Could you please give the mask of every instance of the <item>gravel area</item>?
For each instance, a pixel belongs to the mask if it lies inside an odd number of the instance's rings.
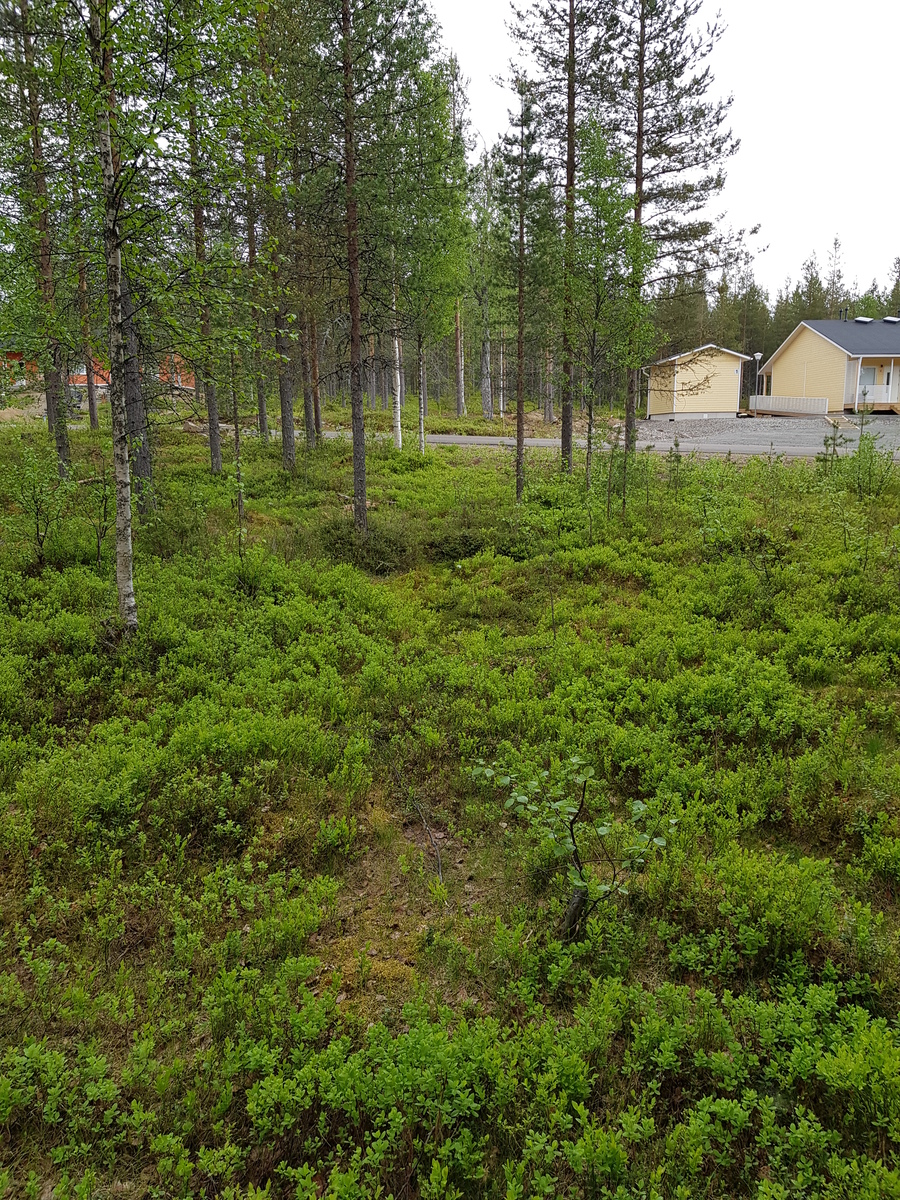
[[[821,418],[767,418],[709,418],[666,420],[662,418],[641,422],[639,428],[641,440],[652,441],[655,436],[669,441],[677,437],[679,441],[734,440],[745,440],[755,442],[768,439],[776,441],[786,432],[805,440],[823,438],[831,427]]]
[[[677,438],[680,449],[687,453],[693,450],[713,453],[764,454],[770,451],[788,456],[811,457],[822,452],[825,438],[833,433],[835,426],[824,418],[766,418],[656,420],[640,423],[638,436],[640,445],[652,445],[658,449],[669,449]],[[869,417],[866,422],[866,431],[877,436],[880,448],[894,452],[900,451],[900,416],[889,414]],[[859,435],[859,419],[849,415],[838,422],[838,433],[845,453],[851,450]]]

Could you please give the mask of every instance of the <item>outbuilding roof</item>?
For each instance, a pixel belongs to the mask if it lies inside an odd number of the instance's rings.
[[[648,365],[657,366],[687,358],[691,358],[700,355],[709,351],[714,351],[730,355],[742,361],[750,361],[750,356],[710,343],[692,350],[684,351],[664,359],[658,360]]]

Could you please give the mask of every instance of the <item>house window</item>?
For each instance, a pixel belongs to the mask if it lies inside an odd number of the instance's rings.
[[[860,371],[859,382],[859,388],[868,387],[870,388],[875,386],[876,378],[876,369],[873,365],[872,367],[862,367]]]

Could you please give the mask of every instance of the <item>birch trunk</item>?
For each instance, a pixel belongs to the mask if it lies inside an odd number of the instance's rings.
[[[138,618],[133,578],[131,490],[129,454],[124,396],[125,349],[123,335],[121,242],[118,221],[120,198],[118,194],[119,182],[111,134],[112,90],[110,86],[106,103],[98,106],[97,133],[103,192],[103,239],[107,279],[107,298],[110,324],[109,339],[111,365],[109,394],[112,424],[116,505],[116,577],[119,611],[127,636],[137,630]],[[112,66],[108,32],[101,25],[100,0],[92,0],[90,11],[90,39],[93,62],[102,83],[108,84]]]
[[[392,369],[393,377],[392,400],[393,404],[392,419],[394,446],[398,450],[402,449],[402,432],[401,421],[404,398],[401,359],[400,339],[398,330],[395,328],[392,334]],[[393,301],[394,319],[397,320],[397,311],[398,299],[396,277],[393,286]]]
[[[499,367],[498,380],[499,402],[499,415],[502,422],[505,415],[505,398],[504,375],[504,342],[503,331],[501,327],[501,332],[499,344]]]
[[[400,349],[399,337],[395,331],[392,337],[393,376],[392,399],[392,423],[394,444],[396,449],[402,449],[402,430],[401,426],[402,404]]]
[[[481,351],[480,374],[480,385],[482,413],[486,419],[493,419],[493,403],[491,373],[491,347],[489,331],[486,326],[482,338]]]
[[[466,415],[465,393],[464,386],[464,366],[462,332],[460,313],[460,302],[457,298],[455,309],[455,355],[456,377],[456,401],[457,417],[461,418]]]
[[[296,467],[296,455],[293,404],[293,376],[291,366],[290,344],[288,339],[286,316],[283,302],[279,296],[275,317],[275,349],[278,361],[278,383],[280,406],[282,452],[283,468],[292,473]],[[279,287],[278,278],[279,272],[276,272],[276,287]]]

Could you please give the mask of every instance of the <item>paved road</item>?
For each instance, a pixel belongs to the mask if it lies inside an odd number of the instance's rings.
[[[825,439],[834,435],[835,425],[823,418],[757,418],[753,419],[721,419],[638,422],[638,448],[665,454],[674,448],[676,439],[680,453],[716,456],[750,456],[774,454],[790,458],[811,459],[823,452]],[[866,429],[877,436],[879,448],[892,451],[894,458],[900,461],[900,415],[868,418]],[[429,445],[491,446],[515,447],[515,437],[483,435],[429,434],[426,439]],[[852,419],[842,418],[837,421],[838,454],[852,454],[859,443],[860,427]],[[559,438],[525,438],[525,446],[531,448],[560,448]],[[328,431],[326,437],[349,436],[339,431]],[[583,438],[577,444],[585,446]]]

